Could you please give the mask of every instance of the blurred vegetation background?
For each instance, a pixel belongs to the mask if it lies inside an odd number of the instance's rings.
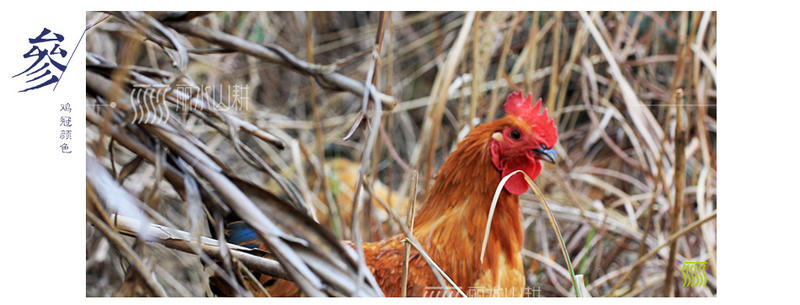
[[[136,229],[125,230],[109,216],[112,211],[135,210],[143,221],[217,239],[217,222],[226,217],[225,204],[212,204],[215,192],[226,193],[194,164],[177,161],[195,153],[240,178],[262,187],[281,200],[303,208],[337,239],[351,239],[350,218],[353,191],[369,130],[363,93],[365,83],[373,83],[384,103],[377,141],[368,161],[368,179],[376,181],[376,191],[402,218],[408,216],[408,198],[415,196],[421,202],[445,158],[473,126],[502,116],[502,101],[516,89],[541,97],[559,126],[558,164],[546,166],[536,183],[544,192],[564,235],[576,273],[584,274],[588,291],[594,296],[716,296],[716,12],[186,12],[87,12],[87,146],[100,168],[87,167],[86,289],[87,296],[130,296],[139,295],[210,296],[209,274],[220,268],[233,276],[245,276],[226,259],[178,250],[167,242],[147,242]],[[526,240],[523,254],[528,284],[545,296],[569,296],[571,283],[547,219],[532,193],[521,195]],[[196,152],[136,120],[135,106],[123,100],[143,85],[173,87],[147,113],[163,105],[171,115],[169,124]],[[363,240],[375,241],[401,232],[382,207],[370,199],[360,214]],[[683,287],[682,262],[707,261],[705,287]],[[194,87],[181,100],[200,99],[210,104],[196,112],[180,106],[176,86]],[[268,215],[285,232],[297,232],[302,221],[286,216],[286,224]],[[111,203],[119,191],[131,196],[125,203]],[[187,191],[190,180],[199,185],[199,195]],[[317,227],[302,236],[322,236]],[[260,210],[272,203],[252,200]],[[104,233],[96,227],[104,223],[113,230]],[[99,179],[104,169],[111,179]]]

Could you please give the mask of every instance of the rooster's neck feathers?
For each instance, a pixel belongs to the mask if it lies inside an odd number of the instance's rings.
[[[453,271],[459,279],[470,285],[479,277],[482,270],[494,269],[499,262],[519,261],[514,258],[520,255],[523,234],[521,228],[521,214],[518,197],[503,189],[497,204],[488,242],[484,262],[480,261],[480,251],[492,198],[501,179],[501,174],[492,164],[489,143],[492,133],[502,128],[503,124],[507,124],[507,118],[477,126],[465,139],[461,141],[442,166],[424,204],[420,208],[415,219],[414,234],[435,257],[438,252],[451,255],[442,255],[441,259],[458,257],[461,262],[449,262],[461,266]],[[462,255],[452,256],[456,252],[464,253]]]

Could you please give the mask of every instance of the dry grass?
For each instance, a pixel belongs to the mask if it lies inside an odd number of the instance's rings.
[[[576,275],[581,273],[591,296],[716,296],[716,12],[389,12],[382,20],[378,12],[211,12],[111,13],[89,12],[86,23],[95,25],[87,32],[87,164],[87,168],[86,295],[91,296],[210,296],[209,274],[216,273],[242,296],[250,293],[236,283],[252,283],[250,269],[297,281],[306,295],[374,295],[380,293],[357,253],[340,246],[338,239],[378,240],[405,231],[409,204],[396,204],[385,198],[360,202],[362,212],[344,216],[337,211],[352,211],[353,202],[339,201],[338,190],[358,185],[338,185],[325,160],[325,151],[354,156],[367,187],[359,191],[371,195],[370,181],[384,181],[399,198],[423,198],[447,155],[472,127],[500,116],[501,101],[514,89],[542,96],[559,128],[559,164],[546,166],[537,181],[561,230]],[[529,286],[538,286],[544,296],[575,295],[558,241],[536,196],[528,192],[521,197],[526,238],[523,254]],[[221,225],[230,215],[242,215],[276,251],[261,262],[258,255],[224,242]],[[708,261],[706,287],[683,287],[679,264],[686,261]],[[113,221],[115,211],[151,228],[167,227],[183,238],[167,242]],[[131,102],[144,85],[166,87],[144,107]],[[382,218],[375,203],[398,209]],[[234,85],[248,86],[240,96],[232,97]],[[199,90],[214,85],[213,94]],[[313,219],[327,219],[320,226]]]

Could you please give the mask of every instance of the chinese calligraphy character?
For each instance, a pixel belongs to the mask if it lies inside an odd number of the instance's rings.
[[[249,97],[248,92],[249,87],[246,83],[244,86],[240,84],[235,84],[232,90],[228,89],[231,91],[232,107],[241,107],[242,105],[247,106],[247,98]]]
[[[73,152],[69,149],[69,145],[66,143],[64,143],[60,145],[63,154],[64,153],[68,153],[66,154]]]
[[[61,116],[60,119],[60,125],[58,126],[71,127],[72,127],[71,121],[71,117],[69,116]]]
[[[60,145],[62,154],[71,154],[71,151],[69,147],[69,143],[72,138],[72,133],[71,126],[72,128],[71,120],[71,116],[69,114],[60,116],[60,126],[66,128],[60,130],[59,138],[64,142]],[[60,105],[60,112],[65,113],[71,112],[71,106],[68,102]]]
[[[35,58],[35,61],[25,70],[11,77],[14,78],[23,74],[27,77],[32,78],[25,82],[28,83],[35,82],[42,79],[41,82],[18,92],[24,92],[36,89],[52,84],[57,83],[61,74],[66,69],[66,65],[63,65],[57,61],[58,57],[53,55],[58,55],[62,59],[66,57],[67,51],[61,48],[60,44],[64,39],[63,35],[53,32],[44,27],[42,31],[37,37],[28,39],[29,43],[33,45],[30,50],[22,56],[25,58]],[[55,76],[55,72],[50,72],[53,67],[59,72],[59,76]],[[48,50],[48,46],[53,46],[49,49]]]

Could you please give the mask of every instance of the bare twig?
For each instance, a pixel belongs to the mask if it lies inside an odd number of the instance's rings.
[[[233,244],[226,244],[234,258],[252,270],[264,273],[282,279],[289,279],[289,277],[278,261],[252,254],[252,252],[258,253],[260,250],[254,250]],[[185,252],[194,254],[195,252],[191,249],[189,244],[195,242],[191,240],[191,233],[176,229],[154,224],[148,224],[146,229],[151,239],[150,241],[160,243],[167,247]],[[129,236],[136,237],[136,230],[142,226],[139,222],[129,217],[117,214],[110,216],[114,220],[113,225],[121,233]],[[203,252],[207,254],[213,259],[222,260],[222,251],[219,241],[204,236],[199,239],[199,245]]]
[[[385,18],[385,12],[381,12],[381,21],[379,25],[379,30],[376,35],[376,41],[364,87],[361,112],[367,114],[367,103],[370,98],[374,101],[371,125],[364,146],[358,171],[358,178],[353,197],[353,206],[351,212],[351,232],[353,235],[353,240],[359,259],[357,279],[360,281],[365,274],[369,272],[364,261],[364,253],[362,241],[361,230],[359,223],[359,214],[364,198],[360,195],[363,187],[360,181],[366,176],[377,137],[379,132],[378,129],[381,123],[382,109],[382,104],[379,96],[374,93],[377,91],[372,83],[377,67],[376,63],[379,57],[379,50],[383,40],[383,34]],[[379,287],[373,277],[368,277],[371,281],[374,287]]]
[[[180,32],[212,42],[228,49],[236,50],[260,58],[269,62],[276,63],[313,77],[321,87],[334,90],[344,90],[359,95],[365,91],[364,86],[357,81],[336,72],[336,66],[323,66],[309,63],[298,59],[281,47],[273,44],[261,45],[230,35],[186,22],[167,23],[167,25]],[[390,109],[394,106],[393,98],[381,93],[377,93],[384,106]]]
[[[408,209],[408,213],[407,220],[409,230],[411,235],[413,235],[414,221],[415,212],[416,196],[416,190],[418,175],[415,171],[412,176],[411,202],[411,204]],[[402,297],[407,297],[407,287],[408,273],[410,250],[410,242],[406,238],[404,249],[404,255],[401,292]]]
[[[151,272],[128,244],[124,242],[121,238],[96,216],[87,210],[86,213],[87,218],[92,225],[103,233],[103,234],[120,252],[131,264],[136,272],[144,282],[153,295],[163,297],[167,296],[164,292],[163,288],[151,277]]]
[[[671,228],[673,232],[677,231],[680,224],[683,212],[684,200],[685,174],[686,160],[685,156],[686,132],[683,127],[683,105],[682,90],[678,89],[675,106],[676,113],[675,118],[675,165],[673,182],[675,186],[675,191],[674,204],[671,208],[670,212],[671,220]],[[674,276],[673,275],[676,254],[677,252],[677,244],[674,240],[670,245],[669,257],[667,261],[665,273],[664,296],[674,296],[673,283]]]

